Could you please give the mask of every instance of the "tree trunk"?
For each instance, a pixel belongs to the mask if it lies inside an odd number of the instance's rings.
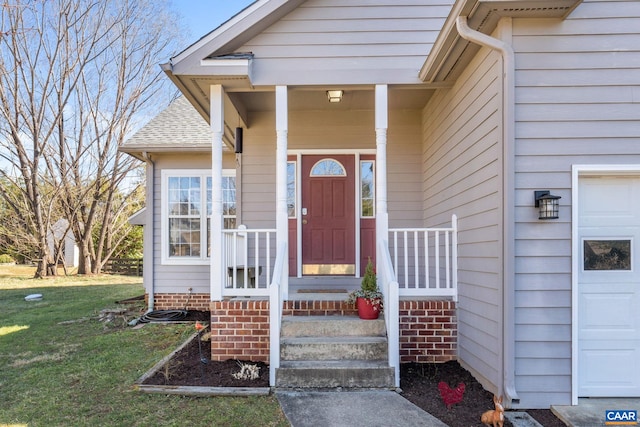
[[[91,255],[86,241],[83,241],[82,244],[78,244],[79,256],[78,274],[92,274],[91,267]]]

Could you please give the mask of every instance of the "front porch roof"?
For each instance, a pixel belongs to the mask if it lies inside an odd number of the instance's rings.
[[[205,58],[219,57],[223,55],[232,54],[238,48],[303,3],[306,0],[256,0],[244,9],[177,55],[171,58],[168,64],[172,66],[175,74],[188,75],[199,75],[200,61]]]
[[[225,91],[225,120],[250,128],[249,113],[264,104],[266,93],[271,101],[273,97],[273,86],[259,86],[252,73],[259,59],[250,52],[236,52],[244,45],[272,25],[303,4],[305,0],[258,0],[161,66],[164,71],[204,119],[208,121],[210,110],[208,88],[212,85],[222,85]],[[305,86],[297,86],[291,82],[277,82],[291,88],[290,108],[295,109],[296,99],[293,91],[301,88],[306,92],[300,95],[308,102],[314,89],[318,92],[318,100],[328,89],[339,89],[365,96],[354,96],[352,109],[370,108],[372,104],[361,103],[371,98],[373,84],[388,84],[390,91],[390,108],[397,108],[393,105],[393,92],[399,88],[411,88],[397,99],[411,105],[401,104],[398,108],[415,108],[416,97],[410,93],[417,90],[419,100],[423,107],[435,90],[453,83],[481,47],[463,39],[458,33],[456,26],[457,17],[466,16],[470,28],[491,35],[501,18],[565,18],[582,0],[456,0],[431,50],[424,52],[425,61],[412,82],[403,80],[395,81],[371,81],[365,79],[356,84],[353,75],[343,76],[341,81],[335,80],[341,73],[337,69],[333,80],[326,80],[326,86],[319,81],[306,81]],[[325,102],[318,102],[313,108],[328,108]],[[374,80],[379,70],[368,70]],[[370,87],[363,85],[367,80]]]
[[[303,3],[306,0],[257,0],[244,9],[161,66],[163,70],[205,120],[209,120],[209,100],[207,94],[209,85],[222,84],[228,94],[232,90],[246,91],[255,89],[251,79],[251,70],[253,59],[252,53],[236,53],[237,49]],[[225,111],[235,111],[234,120],[239,120],[248,128],[246,108],[232,97],[228,97],[228,101],[235,105],[233,109]]]
[[[459,16],[466,16],[470,28],[490,36],[500,20],[505,17],[518,18],[554,18],[563,19],[583,0],[458,0],[454,5],[438,37],[419,74],[420,80],[430,83],[455,81],[480,49],[478,45],[465,40],[459,35],[456,25],[456,21]]]
[[[418,78],[417,71],[424,58],[420,52],[414,53],[411,49],[402,52],[401,57],[416,56],[415,64],[406,68],[387,66],[376,69],[364,60],[344,60],[345,56],[337,55],[343,67],[322,71],[310,69],[306,72],[272,75],[267,70],[274,58],[258,51],[250,52],[250,42],[304,4],[305,0],[258,0],[161,66],[163,70],[205,120],[209,121],[210,107],[209,88],[214,85],[223,86],[225,99],[224,118],[226,122],[248,128],[250,112],[257,111],[274,110],[274,86],[285,85],[289,88],[289,110],[350,109],[373,109],[373,89],[376,84],[387,84],[389,88],[389,109],[411,109],[424,107],[439,85],[425,85]],[[345,91],[345,100],[339,104],[327,105],[326,90],[337,89]],[[427,45],[433,42],[428,35],[423,39],[406,41],[411,47],[418,43]],[[394,64],[392,58],[385,64]],[[344,29],[340,29],[340,33],[349,33]],[[430,29],[418,30],[427,33]],[[298,48],[304,49],[303,42]],[[387,44],[399,43],[394,41]]]

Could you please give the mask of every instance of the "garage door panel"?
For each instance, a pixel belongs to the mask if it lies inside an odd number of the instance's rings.
[[[602,180],[594,178],[590,179],[583,179],[581,189],[588,194],[589,198],[581,198],[581,226],[589,226],[592,220],[599,225],[624,218],[631,219],[638,216],[636,198],[638,190],[636,186],[637,179],[621,178],[606,179]]]
[[[582,384],[582,392],[583,396],[600,397],[632,397],[638,394],[637,378],[630,371],[628,367],[637,364],[640,354],[634,346],[625,349],[609,350],[600,349],[617,345],[615,342],[609,341],[594,342],[596,348],[583,348],[580,353],[581,362],[580,376]],[[607,369],[599,369],[587,368],[600,366]]]
[[[581,324],[581,331],[598,331],[601,333],[608,333],[622,330],[632,334],[635,332],[636,324],[634,320],[634,295],[629,293],[625,294],[609,294],[595,293],[593,294],[582,294],[581,299],[581,309],[586,314]],[[606,313],[606,315],[592,315],[590,313]]]
[[[636,368],[640,360],[640,294],[639,290],[640,274],[638,250],[636,246],[640,237],[640,178],[628,176],[614,177],[584,177],[579,180],[579,214],[578,235],[581,253],[576,255],[583,261],[578,276],[578,395],[582,397],[640,397],[640,370]]]

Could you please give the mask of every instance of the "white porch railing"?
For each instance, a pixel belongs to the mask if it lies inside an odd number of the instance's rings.
[[[378,246],[377,270],[378,281],[383,295],[384,307],[383,311],[387,333],[389,366],[395,369],[395,387],[400,387],[400,367],[399,344],[399,304],[398,283],[395,278],[387,241],[380,239]]]
[[[222,292],[223,296],[268,296],[275,263],[275,245],[276,229],[248,229],[242,225],[237,229],[223,229],[223,266],[225,270],[223,287]]]
[[[273,280],[269,286],[270,316],[270,386],[275,386],[276,376],[276,371],[280,364],[280,334],[283,303],[283,291],[282,283],[284,274],[289,274],[285,270],[285,263],[287,256],[287,244],[281,244],[277,253],[274,271]]]
[[[399,387],[400,376],[399,319],[399,296],[447,296],[457,301],[457,216],[453,215],[451,228],[402,228],[390,229],[391,242],[384,239],[379,239],[377,251],[378,282],[384,298],[384,313],[387,332],[389,365],[395,370],[396,387]]]
[[[453,214],[450,228],[395,228],[389,230],[390,236],[389,248],[392,258],[393,269],[396,273],[395,279],[398,283],[400,296],[437,296],[450,297],[457,302],[457,217]]]

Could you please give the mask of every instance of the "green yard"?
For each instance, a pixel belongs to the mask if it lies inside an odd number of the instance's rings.
[[[115,301],[143,294],[140,279],[117,276],[83,277],[74,276],[32,280],[33,268],[0,266],[0,426],[288,426],[275,397],[203,398],[143,394],[132,390],[133,383],[154,364],[193,333],[193,327],[185,325],[148,325],[138,330],[99,322],[96,318],[101,309],[116,307]],[[42,301],[25,301],[24,297],[36,293],[44,295]]]

